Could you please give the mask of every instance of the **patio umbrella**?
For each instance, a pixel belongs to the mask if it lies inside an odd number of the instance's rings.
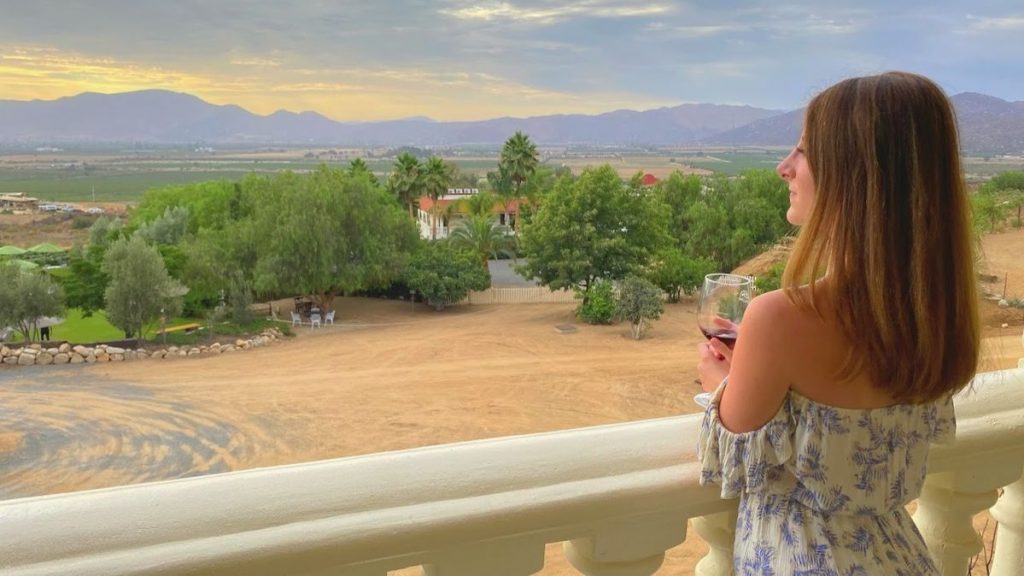
[[[11,264],[12,263],[18,266],[23,270],[33,270],[38,269],[40,265],[30,261],[20,259],[11,260]]]
[[[33,253],[62,253],[66,251],[66,250],[50,243],[40,243],[28,249],[27,251]]]
[[[18,256],[23,254],[27,251],[17,246],[11,245],[7,245],[0,247],[0,256]]]

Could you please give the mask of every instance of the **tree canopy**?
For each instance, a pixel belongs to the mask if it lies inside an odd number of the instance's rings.
[[[181,308],[181,299],[189,289],[170,277],[158,250],[147,244],[140,235],[115,241],[106,252],[102,270],[110,279],[105,292],[105,305],[108,318],[113,325],[124,331],[127,338],[135,337],[141,340],[143,328],[158,318],[162,310],[169,316],[177,315]]]
[[[534,277],[552,289],[574,288],[582,291],[585,305],[591,287],[598,279],[618,280],[645,267],[658,249],[669,241],[666,216],[667,211],[654,197],[632,193],[612,168],[606,165],[599,168],[587,170],[575,181],[564,178],[558,181],[530,222],[523,226],[520,241],[521,250],[528,262],[518,269],[527,277]]]

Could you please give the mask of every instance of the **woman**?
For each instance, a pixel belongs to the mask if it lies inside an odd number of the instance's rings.
[[[934,563],[903,505],[918,496],[924,479],[929,443],[951,441],[956,431],[951,395],[969,383],[975,372],[980,341],[967,194],[961,172],[955,117],[947,97],[932,81],[917,75],[896,72],[841,81],[815,97],[807,108],[802,141],[776,168],[791,190],[787,220],[802,228],[783,277],[783,289],[754,298],[746,312],[733,353],[717,339],[701,345],[699,371],[704,387],[716,391],[704,419],[700,442],[703,483],[721,483],[723,498],[740,496],[733,569],[739,574],[938,574]]]

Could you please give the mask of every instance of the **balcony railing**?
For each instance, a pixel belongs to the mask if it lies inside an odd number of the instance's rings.
[[[542,569],[546,543],[562,542],[571,565],[588,576],[653,574],[661,563],[666,550],[684,542],[688,518],[712,548],[696,567],[697,575],[730,574],[735,501],[720,501],[717,488],[699,486],[695,448],[700,416],[687,416],[441,446],[149,484],[0,502],[0,575],[218,574],[223,575],[384,575],[387,571],[418,565],[430,576],[528,575]],[[929,475],[915,518],[944,574],[964,576],[969,558],[980,550],[982,543],[970,524],[972,515],[990,507],[999,524],[992,575],[1007,576],[1024,572],[1024,369],[979,374],[973,391],[957,398],[958,428],[956,444],[933,448]]]

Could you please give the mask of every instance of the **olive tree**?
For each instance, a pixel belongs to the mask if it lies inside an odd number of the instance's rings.
[[[149,245],[139,236],[115,241],[107,251],[103,264],[103,272],[110,278],[105,294],[106,312],[111,323],[125,332],[126,338],[136,337],[140,342],[144,326],[156,320],[162,312],[169,316],[180,313],[182,298],[189,289],[169,276],[162,257],[157,249]]]
[[[662,290],[648,280],[635,276],[630,276],[621,282],[616,307],[616,317],[630,322],[632,337],[637,340],[642,339],[651,321],[659,318],[663,311]]]

